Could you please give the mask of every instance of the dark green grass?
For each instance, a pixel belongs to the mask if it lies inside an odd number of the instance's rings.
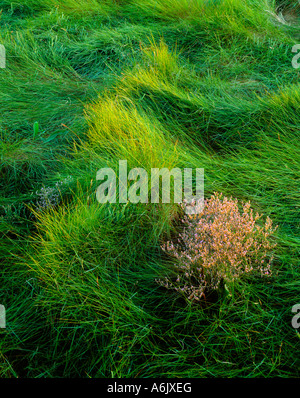
[[[299,7],[292,1],[147,1],[36,1],[0,1],[0,44],[6,45],[7,68],[0,71],[0,303],[6,306],[7,328],[0,331],[0,377],[300,377],[300,334],[291,325],[292,305],[300,303],[299,183],[300,179],[299,117],[300,91],[298,70],[292,68],[292,46],[299,42]],[[100,205],[96,200],[96,172],[102,167],[111,167],[117,171],[119,159],[128,159],[128,168],[175,167],[205,168],[205,197],[216,191],[251,202],[254,209],[272,218],[279,226],[276,237],[278,245],[274,254],[274,275],[269,279],[251,278],[237,282],[232,297],[221,291],[196,305],[159,286],[154,280],[170,272],[171,262],[162,252],[160,245],[178,233],[180,213],[176,205]],[[58,196],[56,205],[41,209],[37,205],[42,187]]]

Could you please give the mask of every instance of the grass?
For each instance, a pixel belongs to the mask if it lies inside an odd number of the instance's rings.
[[[292,306],[300,302],[299,183],[300,179],[299,116],[300,88],[298,70],[292,67],[292,46],[300,41],[298,1],[212,0],[58,1],[46,0],[0,1],[0,43],[6,47],[6,68],[0,70],[0,301],[6,308],[7,328],[0,330],[0,376],[6,377],[123,377],[300,377],[300,334],[291,326]],[[128,168],[141,167],[148,171],[153,167],[205,168],[205,197],[217,191],[251,203],[256,211],[270,217],[278,226],[273,278],[267,280],[254,278],[237,282],[233,295],[219,294],[197,305],[187,303],[174,293],[159,286],[154,280],[169,271],[170,263],[160,245],[178,232],[179,208],[173,204],[99,204],[96,200],[96,173],[102,166],[118,170],[118,160],[128,160]],[[40,192],[56,194],[56,206],[37,207]]]

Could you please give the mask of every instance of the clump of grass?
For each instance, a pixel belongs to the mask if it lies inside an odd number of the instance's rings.
[[[170,241],[163,245],[163,249],[177,260],[174,265],[177,276],[176,283],[169,278],[158,280],[163,286],[174,289],[185,296],[191,301],[200,300],[207,292],[220,289],[221,285],[225,285],[226,289],[231,291],[235,281],[240,279],[246,274],[259,274],[263,276],[271,276],[271,263],[273,256],[266,258],[277,245],[269,239],[278,227],[273,228],[271,219],[267,217],[264,227],[259,225],[258,220],[262,217],[257,213],[253,215],[253,210],[250,206],[250,202],[243,204],[242,211],[239,210],[237,199],[222,197],[222,194],[216,193],[210,199],[205,201],[204,208],[200,214],[186,215],[183,219],[184,229],[183,233],[179,234],[178,244]]]
[[[13,193],[14,197],[15,196],[27,193],[40,181],[46,176],[49,171],[55,167],[55,162],[52,155],[47,146],[40,143],[33,142],[26,139],[12,139],[5,137],[0,142],[0,178],[1,176],[0,185],[3,196],[9,196]]]

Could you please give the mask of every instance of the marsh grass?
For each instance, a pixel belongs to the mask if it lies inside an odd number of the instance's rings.
[[[0,0],[1,17],[0,40],[7,50],[7,68],[0,71],[0,287],[0,302],[7,308],[7,328],[0,331],[0,375],[4,377],[299,377],[299,335],[291,326],[292,306],[300,302],[299,145],[299,72],[291,67],[291,48],[300,38],[299,23],[283,24],[278,21],[279,7],[295,6],[297,2],[242,0],[206,1],[75,1],[29,0],[12,2]],[[231,295],[216,294],[189,305],[178,295],[159,286],[154,280],[170,271],[170,260],[160,248],[163,243],[176,237],[180,228],[180,208],[172,204],[99,204],[96,200],[96,173],[102,166],[117,169],[119,159],[128,159],[128,167],[205,168],[205,197],[218,191],[252,204],[254,211],[270,217],[278,227],[273,276],[266,281],[256,277],[236,282]],[[60,200],[38,212],[37,203],[42,187],[50,192],[69,176],[73,177],[67,191],[60,192]],[[296,5],[292,18],[298,18]]]

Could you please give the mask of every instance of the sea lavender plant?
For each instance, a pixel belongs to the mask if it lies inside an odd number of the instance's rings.
[[[174,265],[177,276],[176,281],[170,277],[156,280],[159,284],[183,294],[190,301],[199,300],[209,291],[218,290],[223,284],[230,292],[230,286],[233,286],[234,281],[246,274],[250,273],[263,276],[271,276],[271,263],[273,259],[271,252],[276,245],[270,238],[277,228],[273,228],[271,219],[267,217],[264,225],[258,225],[261,217],[258,213],[254,214],[249,202],[243,204],[240,211],[237,199],[228,198],[219,193],[215,193],[210,199],[204,201],[204,207],[202,213],[193,215],[186,215],[182,220],[184,227],[183,233],[179,234],[178,243],[168,241],[161,248],[176,260]]]
[[[38,191],[35,192],[38,197],[36,204],[38,211],[40,211],[48,209],[48,208],[57,206],[60,202],[61,201],[62,191],[64,191],[65,187],[70,184],[70,183],[73,179],[72,176],[69,176],[64,179],[60,181],[56,182],[54,187],[43,187]]]

